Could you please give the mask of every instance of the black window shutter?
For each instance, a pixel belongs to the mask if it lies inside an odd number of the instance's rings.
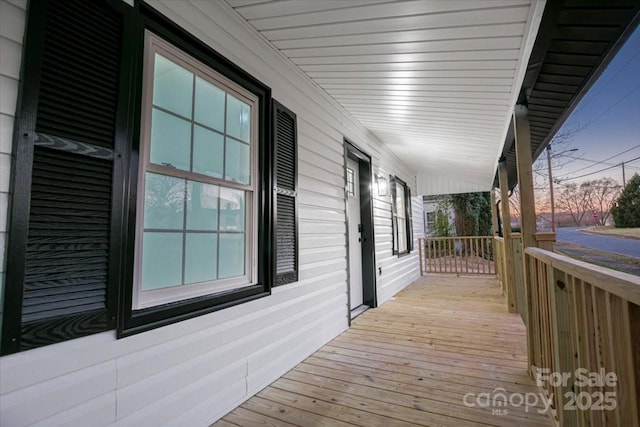
[[[413,227],[412,212],[412,208],[411,191],[407,184],[405,187],[405,198],[407,209],[407,251],[410,252],[413,250]]]
[[[274,187],[275,193],[275,232],[276,240],[275,244],[276,262],[274,286],[282,285],[294,282],[298,280],[297,184],[297,134],[296,115],[273,99],[273,138],[275,149]]]
[[[50,0],[46,2],[31,2],[25,52],[21,99],[16,120],[14,177],[7,260],[7,274],[2,343],[2,353],[7,354],[112,329],[114,323],[109,311],[115,309],[107,302],[115,298],[108,291],[111,238],[112,186],[123,25],[123,15],[104,2]]]

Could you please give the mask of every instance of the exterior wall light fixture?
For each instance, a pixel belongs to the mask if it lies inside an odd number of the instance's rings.
[[[378,196],[383,197],[387,196],[388,194],[388,181],[385,177],[376,175],[375,178],[376,183],[377,187]]]

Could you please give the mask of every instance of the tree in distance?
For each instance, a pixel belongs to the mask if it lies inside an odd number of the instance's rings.
[[[621,228],[640,227],[640,176],[636,173],[626,185],[620,196],[611,210],[617,228]]]

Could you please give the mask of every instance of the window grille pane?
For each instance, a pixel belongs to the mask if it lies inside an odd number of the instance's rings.
[[[250,184],[250,179],[251,166],[250,157],[250,149],[249,145],[236,141],[230,138],[226,138],[225,169],[225,179],[238,182],[244,184]]]
[[[190,169],[191,123],[187,121],[161,111],[154,108],[152,115],[151,145],[150,152],[150,162],[155,164],[169,166],[179,169],[186,170]]]
[[[228,94],[227,95],[227,101],[226,134],[243,141],[248,142],[250,138],[251,112],[251,107],[247,104]]]
[[[224,152],[224,137],[220,134],[195,125],[194,128],[193,154],[193,164],[192,171],[212,177],[219,178],[223,178]]]
[[[245,231],[245,195],[244,191],[221,187],[220,190],[220,231]]]
[[[153,104],[173,112],[187,118],[191,118],[192,114],[193,73],[188,71],[171,61],[157,54],[156,53],[155,59],[153,94]]]
[[[219,252],[219,278],[226,278],[240,276],[245,273],[245,237],[244,233],[220,233]]]
[[[402,253],[403,252],[407,250],[406,227],[406,220],[399,218],[397,219],[398,237],[398,252]]]
[[[204,230],[215,231],[218,227],[218,205],[219,187],[214,185],[190,181],[187,181],[188,188],[187,211],[187,221],[186,225],[188,230]]]
[[[181,230],[183,227],[183,221],[185,182],[183,179],[151,173],[146,173],[145,190],[144,223],[144,229],[177,229]]]
[[[186,233],[185,279],[185,284],[203,282],[217,279],[217,233]]]
[[[225,96],[225,92],[217,87],[197,77],[196,78],[196,84],[195,107],[194,120],[199,123],[224,133]]]
[[[396,211],[397,215],[401,218],[405,218],[406,213],[405,212],[405,201],[404,186],[396,182],[396,196],[395,200],[396,206]]]
[[[182,265],[183,233],[144,232],[143,241],[142,272],[142,290],[148,290],[180,285],[182,282]]]

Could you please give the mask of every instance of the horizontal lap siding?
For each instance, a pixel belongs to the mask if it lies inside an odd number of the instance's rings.
[[[298,116],[298,137],[299,281],[273,289],[272,296],[119,340],[109,332],[38,349],[0,359],[0,424],[18,426],[35,422],[130,426],[147,425],[207,425],[277,378],[348,327],[344,160],[344,136],[372,156],[372,168],[380,176],[397,175],[408,183],[414,196],[416,192],[416,176],[365,129],[242,23],[236,20],[231,9],[221,2],[152,2],[153,6],[232,61],[272,88],[272,96]],[[382,275],[378,276],[378,302],[382,303],[418,276],[417,251],[400,258],[391,255],[390,197],[378,197],[374,188],[374,214],[377,267],[382,267]],[[79,372],[94,373],[98,382],[91,392],[83,394],[86,384],[73,382]],[[44,404],[55,391],[56,380],[66,384],[67,393],[50,404]],[[25,401],[32,405],[28,417],[23,414]]]
[[[12,148],[13,130],[15,118],[23,40],[26,18],[26,0],[16,0],[12,1],[0,0],[0,138],[0,332],[2,328],[2,315],[4,295],[5,263],[5,253],[6,249],[10,168]]]

